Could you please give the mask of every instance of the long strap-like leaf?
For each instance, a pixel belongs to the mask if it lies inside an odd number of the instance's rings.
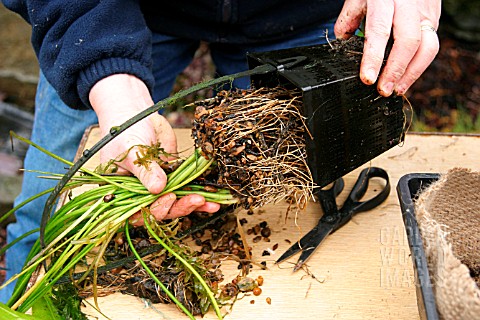
[[[100,140],[90,149],[85,149],[80,159],[73,164],[57,185],[47,200],[43,211],[40,228],[40,240],[42,247],[45,247],[45,228],[48,221],[54,205],[63,188],[78,170],[95,154],[108,143],[131,126],[150,115],[164,108],[175,101],[200,90],[228,82],[232,82],[235,78],[240,78],[257,74],[267,73],[275,71],[276,67],[267,64],[261,65],[250,70],[241,72],[234,74],[221,77],[200,83],[185,90],[180,91],[172,96],[161,101],[146,109],[119,126],[111,128],[109,133]]]

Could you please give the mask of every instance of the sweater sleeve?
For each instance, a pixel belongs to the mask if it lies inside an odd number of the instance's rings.
[[[87,0],[75,1],[53,0],[2,0],[7,8],[20,14],[32,27],[32,44],[38,58],[40,68],[49,82],[56,90],[63,101],[71,108],[80,109],[91,108],[88,97],[90,90],[95,83],[103,78],[113,74],[123,73],[132,74],[143,80],[152,92],[154,80],[151,70],[151,34],[146,24],[138,2],[133,0]]]

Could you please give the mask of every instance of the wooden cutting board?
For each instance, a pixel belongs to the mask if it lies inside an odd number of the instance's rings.
[[[306,209],[286,216],[288,204],[282,203],[266,206],[249,216],[245,211],[238,212],[239,218],[247,218],[245,230],[265,220],[273,231],[269,241],[252,242],[253,235],[247,236],[249,243],[253,248],[253,259],[258,262],[267,261],[267,271],[254,266],[250,276],[254,278],[260,275],[264,278],[261,295],[257,296],[250,294],[241,297],[228,311],[227,319],[419,319],[414,271],[398,198],[395,189],[399,178],[407,173],[426,172],[442,173],[453,167],[462,167],[480,170],[480,135],[425,134],[407,134],[404,144],[390,150],[346,176],[344,193],[339,197],[339,202],[349,192],[361,169],[370,166],[382,167],[389,173],[392,189],[387,201],[373,210],[357,215],[349,223],[329,237],[308,261],[306,270],[292,271],[297,255],[278,265],[274,261],[294,242],[307,232],[316,224],[322,213],[318,203],[311,202]],[[93,319],[176,319],[187,318],[173,305],[151,304],[139,298],[118,293],[99,298],[101,314],[88,305],[83,311]],[[185,155],[191,154],[193,147],[189,129],[175,129],[179,144],[179,150],[183,150]],[[90,147],[100,138],[98,128],[94,127],[86,131],[85,136],[79,148],[79,154],[85,149]],[[225,262],[221,265],[227,283],[238,274],[237,264]],[[262,256],[263,250],[272,249],[276,243],[279,247],[269,256]],[[98,156],[91,159],[87,166],[93,168],[98,164]],[[203,319],[217,319],[212,311]],[[267,298],[271,299],[271,304],[266,303]],[[93,298],[86,301],[93,304]]]

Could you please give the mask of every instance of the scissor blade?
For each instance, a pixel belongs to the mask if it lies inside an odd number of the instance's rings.
[[[303,249],[311,240],[313,238],[317,235],[318,231],[317,231],[319,226],[317,225],[300,239],[300,240],[295,243],[287,250],[277,259],[276,263],[279,263],[297,253]]]
[[[287,259],[300,251],[304,250],[307,248],[311,248],[313,243],[314,246],[318,246],[328,234],[332,232],[333,228],[325,224],[320,221],[317,226],[316,226],[305,235],[298,241],[294,244],[279,257],[276,261],[277,264]],[[328,227],[331,230],[327,231]]]
[[[299,242],[297,242],[293,245],[287,250],[277,259],[275,263],[279,263],[285,260],[293,255],[299,251],[300,251],[301,248],[300,247]]]
[[[312,236],[308,242],[302,247],[302,252],[298,261],[294,267],[294,272],[301,268],[303,265],[313,253],[333,230],[333,226],[331,224],[327,224],[319,223],[316,228],[316,234]]]

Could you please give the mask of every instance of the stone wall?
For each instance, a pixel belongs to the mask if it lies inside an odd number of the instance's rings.
[[[28,138],[30,134],[33,121],[33,113],[34,99],[38,77],[38,63],[30,42],[30,26],[18,15],[8,10],[0,2],[0,164],[0,215],[10,209],[14,199],[20,191],[22,176],[21,170],[26,147],[17,141],[14,142],[15,147],[13,151],[8,131],[12,130],[21,135]]]
[[[30,42],[31,27],[18,15],[10,11],[0,4],[0,100],[15,104],[21,108],[29,111],[33,111],[33,104],[37,81],[38,81],[38,63]]]

